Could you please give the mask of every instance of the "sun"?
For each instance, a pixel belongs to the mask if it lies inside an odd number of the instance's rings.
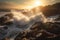
[[[43,3],[39,0],[33,0],[32,4],[28,6],[27,5],[27,9],[31,9],[35,7],[41,6],[42,4]]]
[[[37,0],[34,2],[34,6],[39,6],[43,4],[39,1]]]

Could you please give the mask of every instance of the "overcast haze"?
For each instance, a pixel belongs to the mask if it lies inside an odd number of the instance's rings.
[[[35,0],[0,0],[0,8],[22,8],[24,6],[25,8],[28,4],[28,6],[33,4],[33,1]],[[57,3],[55,2],[60,2],[60,0],[40,0],[43,4],[47,5]]]

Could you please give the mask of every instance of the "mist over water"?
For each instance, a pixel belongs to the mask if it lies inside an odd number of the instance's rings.
[[[2,31],[3,33],[6,32],[6,34],[3,36],[1,37],[1,39],[5,37],[13,38],[12,37],[15,38],[20,33],[20,31],[29,30],[29,29],[36,22],[42,21],[42,17],[44,19],[43,17],[45,16],[41,15],[42,13],[40,12],[35,14],[33,13],[33,15],[31,13],[30,14],[28,13],[29,16],[24,15],[22,12],[19,12],[15,10],[12,10],[11,12],[2,12],[3,14],[1,16],[5,15],[6,14],[12,13],[13,14],[13,18],[10,21],[12,21],[13,24],[10,25],[6,25],[6,27],[8,27],[8,29],[6,30],[5,31],[4,30]],[[4,27],[4,25],[3,25],[0,28],[3,26]],[[2,33],[1,35],[3,35]],[[4,32],[3,31],[4,31]]]
[[[12,13],[13,14],[13,17],[12,20],[9,20],[12,21],[13,24],[10,25],[5,25],[7,27],[9,28],[6,30],[5,31],[4,30],[2,31],[4,33],[6,32],[6,34],[3,36],[3,34],[1,34],[2,36],[1,36],[1,40],[2,38],[7,37],[11,38],[11,40],[14,40],[15,37],[21,32],[25,30],[30,30],[30,28],[32,27],[33,24],[37,22],[43,22],[43,23],[49,22],[48,19],[43,14],[42,12],[37,12],[37,13],[30,13],[30,12],[27,12],[27,14],[26,15],[19,11],[19,12],[15,10],[11,10],[11,12],[5,12],[6,13],[9,14],[9,13]],[[3,14],[2,16],[4,15],[4,12],[2,12]],[[4,25],[3,26],[4,27]],[[2,26],[1,26],[2,27]],[[4,32],[3,31],[4,31]]]

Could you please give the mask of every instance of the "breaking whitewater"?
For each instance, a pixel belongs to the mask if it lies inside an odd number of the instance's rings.
[[[46,18],[43,14],[42,12],[35,12],[24,10],[9,10],[11,11],[7,12],[2,11],[2,13],[0,10],[0,40],[1,40],[7,37],[8,38],[11,40],[14,40],[15,39],[18,34],[19,36],[19,33],[25,31],[26,30],[30,31],[30,29],[35,23],[40,22],[45,23],[52,22],[53,23],[57,21],[54,21],[55,19],[59,17],[59,15],[53,16]]]

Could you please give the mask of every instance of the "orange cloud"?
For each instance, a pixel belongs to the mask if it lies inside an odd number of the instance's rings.
[[[23,5],[15,4],[17,3],[7,2],[0,2],[0,9],[4,9],[2,8],[7,9],[13,9],[11,8],[15,9],[19,9],[23,8]]]

